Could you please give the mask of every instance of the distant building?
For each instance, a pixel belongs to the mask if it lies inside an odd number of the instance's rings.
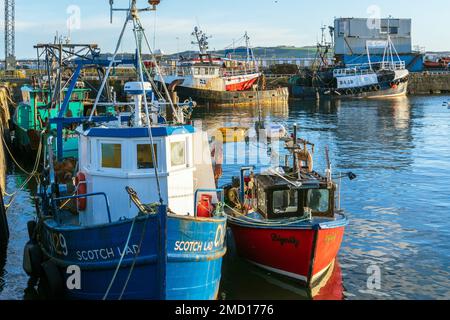
[[[410,71],[419,71],[423,70],[423,56],[419,53],[412,50],[412,19],[378,19],[356,18],[337,18],[334,24],[335,29],[334,31],[335,53],[337,60],[347,64],[355,64],[368,62],[367,53],[368,48],[373,62],[382,61],[384,48],[376,43],[382,43],[386,40],[389,33],[399,56],[406,64]]]

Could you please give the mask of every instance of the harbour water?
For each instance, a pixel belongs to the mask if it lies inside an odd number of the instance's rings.
[[[339,257],[337,281],[333,282],[334,287],[326,289],[330,297],[348,299],[450,299],[450,187],[450,110],[443,106],[443,101],[450,101],[450,96],[415,96],[389,100],[376,100],[322,101],[318,103],[311,101],[298,102],[289,106],[263,109],[263,113],[266,123],[273,122],[281,123],[290,129],[295,122],[300,126],[300,136],[316,143],[315,170],[322,171],[325,165],[325,146],[329,147],[334,173],[353,171],[358,177],[355,181],[342,181],[342,205],[351,219]],[[32,196],[29,188],[19,192],[8,213],[11,237],[6,253],[0,252],[0,300],[32,298],[36,297],[24,293],[28,280],[22,269],[22,250],[27,238],[26,222],[35,214]],[[227,299],[303,299],[308,295],[294,282],[274,276],[233,257],[229,257],[224,264],[221,297]],[[194,119],[201,119],[205,128],[217,128],[229,125],[252,126],[259,114],[255,109],[237,108],[215,109],[201,106],[194,114]],[[227,153],[222,183],[227,183],[243,163],[229,158]],[[7,192],[14,192],[25,178],[11,167],[7,179]],[[379,273],[378,285],[373,286],[373,276]],[[268,146],[257,146],[265,152]]]

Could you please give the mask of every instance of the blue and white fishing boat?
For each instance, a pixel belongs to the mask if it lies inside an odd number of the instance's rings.
[[[86,121],[78,129],[78,160],[74,174],[76,179],[67,181],[55,171],[55,164],[52,144],[62,136],[50,137],[47,142],[47,155],[36,199],[37,220],[29,223],[30,240],[24,249],[24,269],[30,276],[30,285],[35,285],[50,298],[63,297],[74,299],[137,299],[202,300],[217,298],[221,274],[222,258],[225,254],[226,219],[222,213],[223,193],[215,188],[213,172],[209,154],[206,134],[185,123],[186,106],[175,105],[156,98],[157,93],[151,79],[144,76],[140,39],[148,43],[139,19],[136,1],[132,1],[124,28],[131,20],[138,50],[137,81],[126,83],[125,88],[129,102],[101,102],[98,95],[91,116],[98,105],[107,104],[127,111],[119,113],[115,121],[95,122]],[[112,65],[121,41],[121,36],[111,63]],[[209,200],[205,209],[205,198]]]

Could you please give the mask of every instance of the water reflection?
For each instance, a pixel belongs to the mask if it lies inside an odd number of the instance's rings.
[[[329,146],[334,172],[354,171],[359,178],[352,182],[344,181],[342,187],[342,204],[350,218],[339,257],[340,262],[324,286],[316,292],[305,290],[294,282],[269,273],[240,260],[227,258],[224,262],[222,291],[225,299],[309,299],[313,298],[358,299],[450,299],[450,201],[450,143],[450,110],[442,106],[442,102],[450,97],[411,97],[402,99],[335,101],[302,101],[290,106],[262,108],[262,116],[268,122],[278,122],[289,128],[295,123],[299,124],[301,137],[316,143],[315,168],[321,172],[325,166],[324,146]],[[22,269],[22,251],[27,238],[26,223],[34,213],[30,190],[19,192],[17,203],[9,211],[11,236],[6,263],[0,252],[0,299],[23,299],[27,278]],[[225,108],[201,107],[194,111],[194,119],[201,119],[206,130],[226,126],[247,126],[252,129],[258,117],[258,108]],[[370,266],[379,266],[381,274],[381,290],[370,290],[367,285]],[[227,182],[238,172],[241,164],[233,162],[224,166],[224,174],[220,184]],[[7,180],[7,192],[15,191],[23,180],[22,176],[8,174]],[[246,161],[256,165],[260,159],[245,157]],[[260,147],[261,153],[269,153],[271,149]]]
[[[203,123],[203,128],[209,130],[227,126],[243,126],[254,127],[254,123],[258,118],[260,113],[258,107],[228,107],[206,106],[200,106],[194,110],[194,120],[201,120]],[[289,105],[287,104],[278,105],[269,107],[261,107],[261,114],[262,120],[269,122],[274,120],[283,122],[289,120]]]
[[[4,280],[6,273],[5,267],[6,263],[7,250],[7,246],[5,245],[0,245],[0,296],[3,291],[5,286],[5,280]]]
[[[221,290],[222,298],[229,300],[334,300],[344,300],[344,291],[341,267],[338,261],[334,263],[320,281],[311,289],[306,288],[294,280],[268,272],[236,257],[233,258],[227,257],[224,262]]]

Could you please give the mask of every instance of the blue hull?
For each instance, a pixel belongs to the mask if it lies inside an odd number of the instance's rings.
[[[407,83],[402,83],[395,89],[391,88],[389,82],[382,82],[378,91],[370,91],[368,88],[366,91],[364,87],[352,89],[353,92],[345,92],[340,95],[334,94],[330,94],[330,88],[316,88],[297,85],[293,85],[291,88],[292,94],[292,98],[297,99],[313,99],[317,98],[317,91],[322,98],[337,99],[372,98],[393,97],[406,95],[407,91]]]
[[[68,299],[99,300],[103,299],[112,281],[122,255],[123,260],[106,299],[118,300],[124,290],[122,299],[157,300],[165,299],[172,300],[209,300],[217,298],[221,274],[222,258],[227,250],[224,243],[226,218],[198,219],[167,215],[167,236],[160,226],[162,220],[156,215],[147,215],[135,219],[128,247],[125,248],[133,223],[132,219],[124,221],[87,228],[68,226],[60,226],[53,220],[47,220],[42,231],[42,247],[46,256],[56,263],[64,278],[65,285],[70,275],[66,273],[68,266],[75,265],[81,269],[81,289],[64,289]]]

